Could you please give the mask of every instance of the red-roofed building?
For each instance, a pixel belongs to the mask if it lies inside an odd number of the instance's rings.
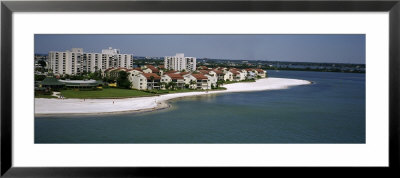
[[[244,74],[241,70],[233,68],[233,69],[228,70],[231,72],[232,72],[234,82],[235,81],[241,81],[246,79],[246,76],[247,72],[245,73]]]
[[[212,88],[208,86],[208,77],[202,74],[188,74],[184,75],[186,85],[187,84],[189,84],[189,87],[195,89],[210,89]]]
[[[140,73],[130,77],[132,85],[132,88],[140,90],[147,90],[160,89],[160,83],[161,77],[158,75],[154,73]]]
[[[199,66],[198,68],[201,70],[208,70],[208,67],[204,66]]]
[[[170,70],[165,73],[175,73],[179,72],[174,70]]]
[[[159,69],[158,69],[152,65],[146,65],[142,67],[142,69],[144,73],[157,73],[158,74],[160,72]]]
[[[183,76],[179,74],[169,73],[168,74],[164,74],[161,78],[161,83],[164,83],[169,84],[173,83],[175,84],[177,88],[179,88],[183,89],[185,86],[185,81]],[[167,85],[170,86],[172,87],[172,85]]]
[[[109,68],[105,70],[102,74],[103,78],[104,76],[108,77],[113,78],[118,78],[119,76],[119,72],[123,71],[127,72],[129,70],[126,68],[122,68],[123,67],[119,68]]]
[[[261,69],[255,69],[254,71],[257,75],[258,76],[262,78],[265,78],[266,76],[266,71],[265,71]]]
[[[191,72],[178,72],[180,73],[176,73],[182,76],[190,73]]]

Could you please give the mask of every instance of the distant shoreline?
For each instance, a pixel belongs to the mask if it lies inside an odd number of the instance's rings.
[[[176,98],[212,94],[238,92],[249,92],[269,90],[275,90],[286,89],[292,86],[304,85],[311,84],[312,82],[305,80],[282,78],[274,78],[270,78],[260,79],[255,82],[248,82],[228,84],[224,85],[228,90],[191,92],[168,94],[158,96],[117,99],[85,99],[87,100],[79,99],[57,99],[35,98],[35,116],[41,117],[42,116],[55,116],[66,115],[66,114],[75,116],[86,115],[99,115],[110,114],[133,113],[138,113],[149,112],[169,108],[170,106],[167,101]]]

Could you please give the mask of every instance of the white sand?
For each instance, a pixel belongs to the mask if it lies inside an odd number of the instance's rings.
[[[35,114],[43,115],[48,114],[90,114],[103,113],[122,112],[131,111],[133,112],[153,110],[168,107],[168,104],[165,103],[166,100],[187,96],[233,92],[244,92],[268,90],[286,89],[291,86],[304,85],[312,83],[310,81],[303,80],[280,78],[266,78],[264,79],[260,79],[255,82],[246,82],[223,85],[227,90],[203,92],[193,92],[169,94],[151,97],[144,97],[120,99],[85,99],[85,101],[82,99],[55,99],[35,98]]]

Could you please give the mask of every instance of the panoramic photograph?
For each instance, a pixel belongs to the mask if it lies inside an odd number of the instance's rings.
[[[365,34],[35,34],[34,39],[34,144],[157,144],[161,143],[168,144],[241,144],[313,144],[317,143],[336,144],[366,144],[366,100],[365,96],[366,50]]]

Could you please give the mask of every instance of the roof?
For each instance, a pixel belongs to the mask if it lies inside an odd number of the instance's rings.
[[[117,68],[109,68],[104,71],[105,72],[107,72],[115,69]]]
[[[255,69],[256,71],[260,73],[264,73],[264,70],[260,69]]]
[[[218,70],[212,70],[217,74],[224,74],[222,71]]]
[[[44,85],[59,85],[57,86],[61,85],[64,85],[64,83],[60,82],[60,81],[53,77],[46,77],[42,82],[41,80],[41,84]]]
[[[139,68],[134,68],[132,69],[127,70],[129,71],[133,71],[134,70],[141,71],[142,73],[143,70]]]
[[[236,69],[235,69],[228,70],[234,74],[240,74],[240,72]]]
[[[174,73],[178,72],[174,70],[170,70],[165,73]]]
[[[208,69],[208,67],[204,66],[199,66],[200,69],[204,69],[202,70]]]
[[[178,74],[182,76],[190,73],[191,72],[182,72],[178,73]]]
[[[154,79],[160,79],[162,78],[158,75],[154,73],[143,73],[141,74],[147,78],[147,79],[151,79],[151,75],[152,77],[153,75]]]
[[[182,75],[178,74],[168,73],[170,74],[165,74],[168,76],[172,79],[184,79]]]
[[[199,72],[204,74],[208,74],[210,72],[207,70],[199,70]]]
[[[63,83],[67,86],[95,86],[103,84],[103,82],[102,81],[90,80],[58,80]]]
[[[153,73],[158,73],[159,71],[159,69],[158,69],[152,65],[144,65],[148,68],[151,69]]]
[[[204,76],[206,75],[200,74],[190,74],[197,79],[208,79],[208,77]]]

